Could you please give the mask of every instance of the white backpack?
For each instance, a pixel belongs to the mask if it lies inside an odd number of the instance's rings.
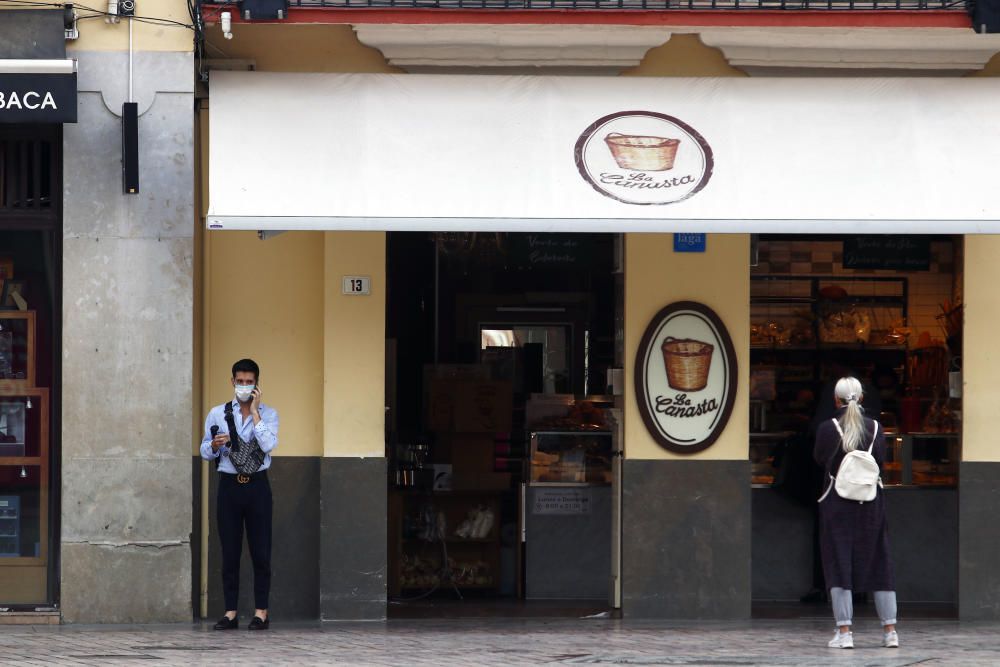
[[[859,449],[848,452],[843,459],[836,476],[830,475],[830,483],[818,502],[822,502],[827,496],[831,489],[835,489],[840,497],[862,503],[874,500],[877,494],[878,487],[882,486],[879,467],[875,459],[871,454],[879,428],[878,422],[874,422],[874,430],[871,444],[867,450]],[[844,434],[839,423],[836,419],[831,419],[842,439]]]

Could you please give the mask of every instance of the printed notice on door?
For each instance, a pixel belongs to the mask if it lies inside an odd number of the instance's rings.
[[[591,510],[592,499],[590,491],[586,489],[568,488],[556,488],[552,489],[536,489],[532,511],[533,514],[559,514],[566,515],[589,514]]]

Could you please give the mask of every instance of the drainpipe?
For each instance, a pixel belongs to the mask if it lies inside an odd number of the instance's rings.
[[[202,236],[202,309],[201,388],[200,397],[203,405],[205,392],[209,384],[207,359],[209,358],[210,322],[208,315],[211,311],[209,305],[211,292],[210,288],[211,282],[209,261],[211,236],[205,229],[205,225],[201,223],[199,232]],[[200,544],[200,618],[208,618],[208,598],[209,576],[208,556],[209,542],[209,461],[201,460],[201,519]],[[202,120],[199,116],[198,123],[200,152],[204,151],[203,144],[205,138],[201,135]],[[203,194],[199,196],[199,221],[201,218],[201,198]],[[201,155],[198,155],[198,163],[203,164]]]

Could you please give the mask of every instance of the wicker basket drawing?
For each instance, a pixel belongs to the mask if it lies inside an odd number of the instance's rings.
[[[710,344],[690,339],[678,339],[671,337],[667,337],[661,346],[667,374],[668,383],[671,388],[680,391],[699,391],[706,388],[714,347]]]
[[[620,168],[636,171],[663,171],[672,169],[680,141],[676,139],[652,136],[625,135],[618,133],[610,133],[605,137],[605,141],[615,160]]]

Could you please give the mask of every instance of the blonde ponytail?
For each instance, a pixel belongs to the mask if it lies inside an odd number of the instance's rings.
[[[865,424],[864,417],[860,404],[863,394],[862,384],[855,377],[845,377],[838,381],[835,390],[835,395],[846,408],[845,413],[838,419],[843,432],[842,445],[845,452],[855,451],[861,445],[865,434]]]

